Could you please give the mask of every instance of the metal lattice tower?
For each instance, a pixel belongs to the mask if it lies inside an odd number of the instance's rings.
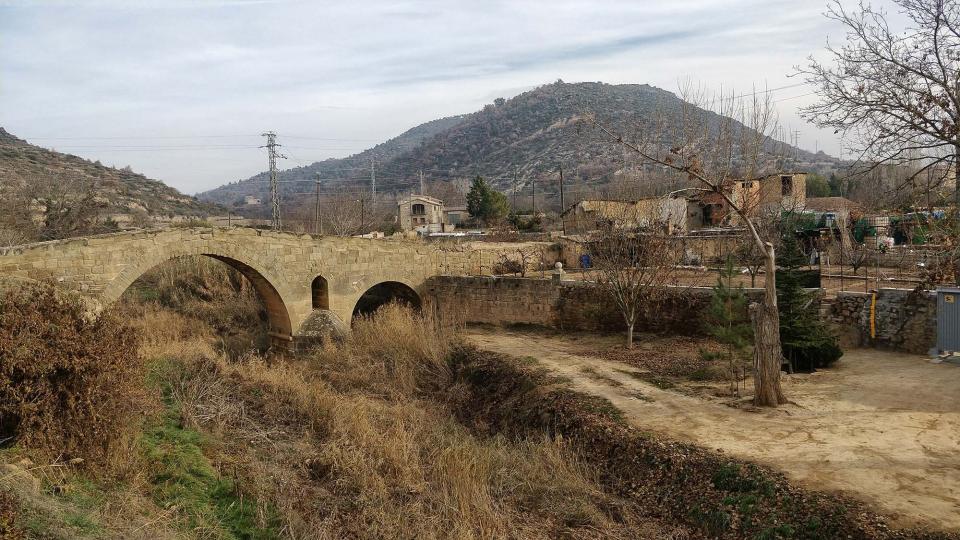
[[[281,230],[280,195],[278,184],[277,168],[276,163],[277,158],[286,158],[286,156],[278,153],[276,149],[279,145],[276,142],[276,134],[272,131],[261,134],[267,138],[267,144],[261,148],[268,148],[270,188],[271,192],[272,218],[271,228],[277,231]]]

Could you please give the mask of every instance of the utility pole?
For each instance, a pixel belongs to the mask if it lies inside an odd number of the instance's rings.
[[[562,213],[565,209],[564,198],[564,185],[562,163],[559,166],[559,191],[561,211]]]
[[[278,153],[276,149],[279,145],[276,142],[276,134],[272,131],[261,134],[267,138],[267,144],[261,148],[268,148],[270,186],[271,192],[272,218],[271,228],[276,231],[281,230],[280,197],[277,173],[276,160],[278,157],[286,159],[286,156]]]
[[[420,170],[419,170],[420,192],[421,195],[426,195],[425,190],[424,177],[422,169]]]
[[[564,236],[566,235],[565,226],[563,223],[562,215],[565,210],[564,195],[564,185],[562,164],[559,164],[559,188],[561,220],[562,228],[562,233]]]
[[[516,205],[517,191],[517,168],[515,165],[514,169],[513,188],[513,213],[516,214],[517,209]]]
[[[376,185],[375,164],[375,160],[371,158],[371,192],[374,199],[376,195]]]
[[[534,217],[536,214],[536,185],[535,178],[536,177],[532,178],[532,213]]]
[[[794,141],[795,153],[795,163],[799,161],[799,143],[800,131],[795,129],[792,133]]]
[[[316,189],[315,212],[315,233],[323,234],[323,231],[321,219],[320,193],[321,185],[321,175],[318,171],[316,174]]]

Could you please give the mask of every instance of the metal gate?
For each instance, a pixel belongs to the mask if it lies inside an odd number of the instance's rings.
[[[939,353],[960,351],[960,288],[941,287],[937,291],[937,348]]]

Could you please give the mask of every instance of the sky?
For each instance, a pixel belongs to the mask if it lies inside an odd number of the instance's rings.
[[[783,127],[799,131],[800,147],[840,155],[840,139],[803,122],[796,109],[813,101],[812,89],[790,74],[812,54],[822,57],[825,44],[843,42],[844,30],[823,16],[826,0],[485,0],[369,0],[346,2],[267,0],[149,0],[31,1],[0,0],[0,127],[35,144],[140,172],[191,194],[251,176],[267,168],[262,132],[275,131],[288,159],[281,161],[282,169],[355,153],[429,120],[478,110],[485,104],[561,79],[567,82],[646,83],[673,91],[685,79],[719,90],[749,93],[754,88],[785,88],[773,92]]]

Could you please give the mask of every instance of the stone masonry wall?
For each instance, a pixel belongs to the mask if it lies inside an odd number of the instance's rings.
[[[319,237],[241,228],[198,228],[162,229],[119,233],[0,248],[0,275],[12,278],[53,280],[65,289],[79,292],[101,307],[113,302],[142,274],[157,265],[176,257],[201,255],[212,257],[233,266],[251,280],[267,309],[271,337],[279,341],[289,341],[298,335],[303,322],[314,315],[312,285],[317,276],[323,277],[327,282],[328,312],[349,324],[355,304],[367,290],[382,282],[397,282],[419,291],[426,278],[437,274],[480,273],[481,254],[468,251],[447,252],[418,242],[355,238]]]
[[[870,333],[870,317],[871,293],[840,292],[826,315],[838,333],[843,347],[869,346],[925,355],[936,343],[936,299],[934,293],[899,289],[881,289],[876,294],[875,325],[876,335],[872,339]]]
[[[441,315],[454,317],[469,323],[479,323],[499,325],[533,325],[568,330],[597,331],[620,331],[626,329],[622,317],[611,299],[593,283],[577,281],[555,282],[549,279],[508,277],[479,277],[437,276],[427,280],[423,288],[428,300]],[[657,313],[641,315],[636,327],[636,331],[668,331],[679,334],[694,335],[702,333],[704,327],[703,314],[709,303],[712,292],[709,288],[677,288],[675,293]],[[760,298],[762,290],[752,289],[746,292],[752,298]]]

